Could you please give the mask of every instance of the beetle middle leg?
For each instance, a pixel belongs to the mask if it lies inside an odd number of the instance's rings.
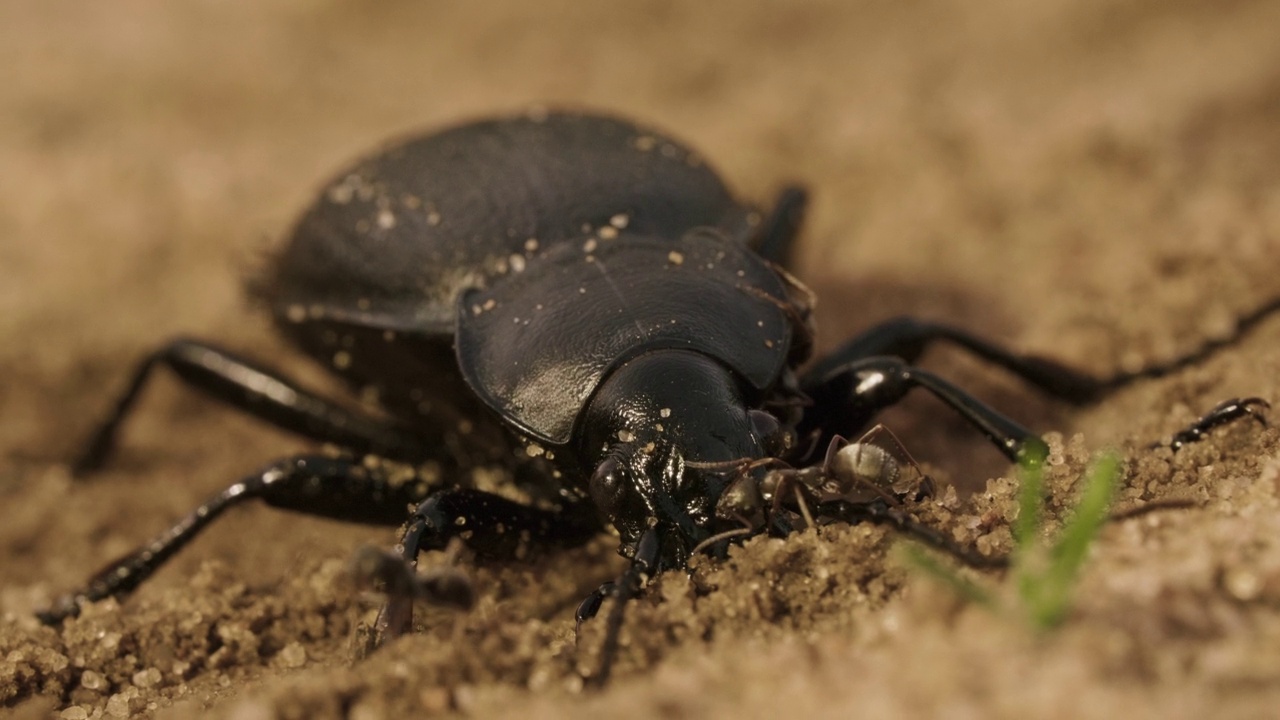
[[[601,525],[593,510],[573,503],[553,509],[530,506],[489,492],[467,488],[451,488],[438,491],[422,502],[410,516],[398,549],[403,561],[400,567],[411,574],[415,571],[419,552],[444,549],[453,538],[460,538],[480,557],[488,559],[519,559],[532,548],[570,548],[582,545],[601,532]],[[413,593],[389,592],[387,601],[379,615],[371,643],[376,646],[408,632],[411,626]],[[387,568],[381,579],[393,580],[400,570]]]
[[[806,382],[813,382],[832,374],[851,361],[876,356],[893,356],[913,364],[930,345],[939,342],[948,342],[1013,373],[1042,391],[1061,399],[1079,403],[1096,399],[1114,384],[1115,380],[1103,380],[1048,359],[1030,355],[1017,354],[963,329],[948,324],[931,322],[903,316],[882,322],[853,337],[828,356],[817,363],[806,373]]]
[[[251,499],[260,499],[273,506],[306,514],[368,524],[394,526],[402,521],[405,507],[426,496],[426,482],[406,471],[403,476],[377,464],[368,464],[352,458],[315,455],[300,455],[274,462],[236,482],[207,500],[171,527],[131,553],[109,564],[92,577],[82,588],[59,597],[50,608],[37,614],[45,624],[57,624],[67,617],[77,615],[83,604],[107,598],[124,596],[153,574],[166,560],[192,540],[216,518],[228,509]]]
[[[825,374],[802,379],[802,389],[815,401],[798,428],[801,435],[814,432],[821,433],[820,447],[836,435],[850,435],[867,424],[875,413],[898,402],[912,389],[923,388],[951,407],[976,428],[1010,459],[1016,461],[1027,447],[1044,445],[1037,435],[939,376],[908,364],[898,357],[876,356],[850,361]]]
[[[107,418],[98,428],[72,466],[74,474],[84,474],[100,468],[115,446],[120,426],[128,415],[155,369],[168,366],[187,384],[207,395],[281,428],[318,441],[335,444],[357,453],[375,452],[397,457],[413,457],[420,442],[391,423],[351,411],[302,388],[275,372],[261,367],[231,352],[202,341],[181,338],[172,341],[146,357],[138,366],[130,383]]]
[[[1161,377],[1200,361],[1215,351],[1235,341],[1268,316],[1280,310],[1280,298],[1270,300],[1237,321],[1235,332],[1224,338],[1210,340],[1180,357],[1139,370],[1102,379],[1042,357],[1014,353],[974,334],[951,325],[901,317],[877,325],[851,339],[807,371],[801,381],[802,388],[816,403],[800,425],[800,434],[818,432],[824,441],[837,434],[850,435],[866,426],[875,412],[897,402],[913,387],[923,387],[954,408],[1013,460],[1024,443],[1039,437],[943,379],[911,365],[929,345],[939,341],[948,342],[1009,371],[1048,395],[1077,404],[1090,403],[1137,380]],[[1250,412],[1218,410],[1177,436],[1187,442],[1210,428]],[[1256,397],[1233,402],[1246,409],[1264,403]]]

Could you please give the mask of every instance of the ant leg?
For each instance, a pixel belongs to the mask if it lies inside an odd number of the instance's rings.
[[[207,500],[167,530],[127,555],[109,564],[89,579],[82,588],[59,597],[50,608],[37,614],[42,622],[52,625],[79,614],[82,605],[109,597],[121,597],[127,595],[227,509],[251,499],[260,499],[273,506],[307,514],[354,522],[395,526],[401,521],[405,505],[420,501],[426,493],[426,484],[398,477],[392,478],[353,459],[311,455],[300,455],[275,462],[235,483]]]
[[[466,488],[439,490],[421,503],[410,517],[398,548],[400,564],[395,573],[415,576],[418,554],[423,551],[444,549],[453,538],[460,538],[481,557],[492,559],[522,559],[531,548],[568,548],[580,546],[601,532],[599,520],[583,506],[571,505],[552,510],[530,506],[487,492]],[[371,646],[375,648],[394,638],[409,633],[412,621],[412,593],[389,592],[387,600],[378,617]]]
[[[399,429],[392,423],[353,412],[302,388],[275,372],[263,368],[226,350],[197,340],[176,339],[148,356],[138,366],[130,383],[111,413],[98,428],[72,466],[74,474],[80,475],[99,469],[115,447],[120,426],[135,404],[140,392],[156,368],[162,366],[170,368],[187,384],[207,395],[281,428],[318,441],[342,446],[358,454],[379,453],[391,456],[419,459],[421,440]]]

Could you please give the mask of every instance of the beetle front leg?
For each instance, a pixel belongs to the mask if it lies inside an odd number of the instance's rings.
[[[531,550],[542,548],[568,548],[580,546],[601,532],[601,526],[594,513],[576,505],[554,510],[529,506],[488,492],[464,488],[439,491],[420,504],[410,517],[398,548],[404,572],[411,576],[416,572],[418,554],[423,551],[444,549],[453,538],[460,538],[481,557],[493,559],[521,559]],[[372,643],[375,647],[409,632],[412,622],[413,593],[388,592],[388,598],[376,622]],[[402,574],[400,570],[387,571],[381,577],[388,582]]]
[[[133,590],[226,510],[247,500],[260,499],[275,507],[341,520],[394,526],[399,523],[405,506],[419,501],[426,493],[425,483],[412,479],[390,478],[376,466],[370,467],[351,459],[312,455],[302,455],[275,462],[235,483],[207,500],[169,529],[129,554],[109,564],[92,577],[82,588],[59,597],[49,609],[37,614],[45,624],[57,624],[67,617],[78,615],[82,605],[109,597],[123,597]]]
[[[98,428],[72,467],[75,474],[84,474],[100,468],[115,446],[119,429],[155,369],[168,366],[187,384],[209,396],[283,429],[322,442],[335,444],[357,453],[381,453],[398,457],[412,457],[420,441],[396,428],[394,424],[353,412],[302,388],[275,372],[261,367],[228,351],[202,341],[186,339],[176,339],[149,355],[139,364],[129,385],[119,398],[112,412]]]

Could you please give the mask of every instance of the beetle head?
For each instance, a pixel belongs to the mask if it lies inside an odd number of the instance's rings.
[[[659,569],[684,566],[696,544],[722,529],[725,521],[716,517],[716,504],[739,466],[764,454],[768,444],[760,433],[778,429],[776,423],[761,422],[762,413],[748,410],[740,383],[726,366],[698,352],[668,349],[651,351],[632,359],[613,372],[598,389],[589,406],[582,431],[584,456],[595,463],[589,483],[589,494],[606,519],[613,524],[622,539],[621,554],[633,556],[636,544],[647,529],[654,528],[659,542]]]

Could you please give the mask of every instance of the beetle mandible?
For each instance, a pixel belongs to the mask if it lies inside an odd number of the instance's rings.
[[[385,410],[380,416],[323,398],[265,367],[205,341],[178,338],[148,356],[75,465],[80,474],[99,468],[115,446],[118,430],[155,367],[168,367],[193,388],[284,429],[344,449],[342,454],[310,453],[279,460],[231,485],[160,536],[109,566],[40,615],[57,623],[87,602],[128,593],[226,508],[254,497],[281,508],[352,521],[400,526],[412,505],[403,541],[404,567],[412,568],[420,550],[438,549],[459,536],[480,556],[513,557],[529,546],[578,546],[611,525],[631,566],[616,586],[624,601],[644,576],[683,566],[700,543],[740,527],[724,491],[768,470],[761,458],[802,466],[837,436],[852,437],[879,411],[918,387],[938,397],[1012,459],[1041,442],[1034,433],[940,377],[912,364],[929,343],[948,342],[1003,368],[1053,396],[1077,403],[1090,401],[1123,384],[1172,370],[1188,360],[1102,380],[1042,358],[1017,354],[957,327],[905,318],[880,323],[805,368],[812,345],[812,296],[786,270],[805,204],[803,189],[786,187],[768,212],[738,201],[697,154],[663,134],[620,119],[573,112],[541,112],[465,124],[395,144],[336,175],[298,222],[290,239],[255,286],[283,336]],[[469,468],[504,467],[531,502],[519,502],[471,486]],[[378,624],[384,638],[407,631],[409,599],[392,597]],[[1201,430],[1254,411],[1256,400],[1226,404],[1200,422]],[[819,515],[848,519],[848,508],[817,506]],[[1274,306],[1240,321],[1241,332]],[[604,590],[579,613],[591,615]],[[789,530],[782,518],[769,531]]]

